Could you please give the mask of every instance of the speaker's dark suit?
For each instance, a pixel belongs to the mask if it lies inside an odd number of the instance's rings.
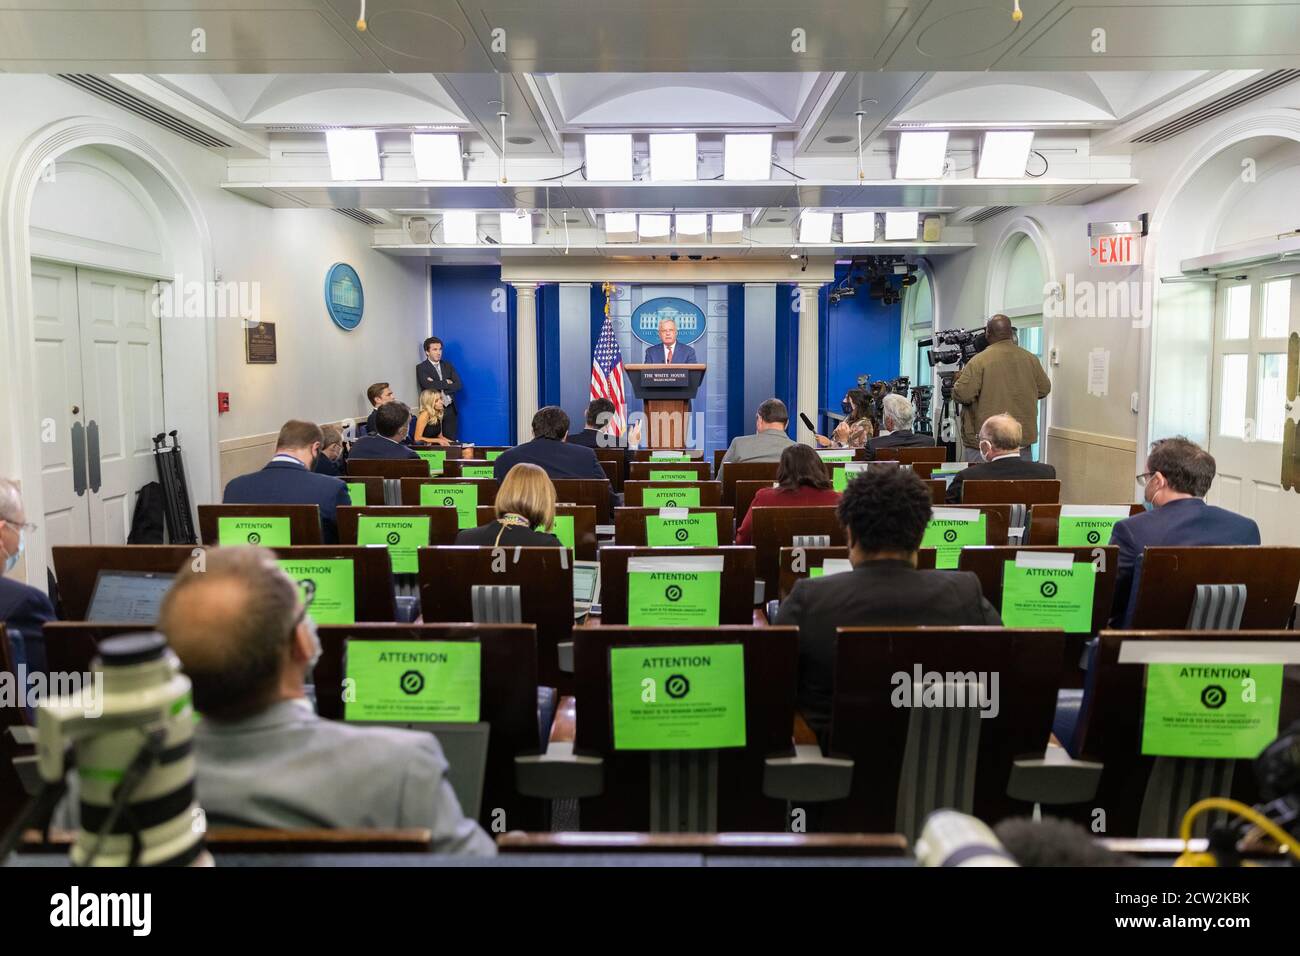
[[[679,342],[674,347],[672,364],[697,364],[698,360],[692,346]],[[644,354],[644,363],[651,364],[662,364],[665,360],[665,346],[660,343],[648,347]]]
[[[337,543],[337,507],[351,504],[345,482],[340,479],[310,472],[301,463],[272,460],[261,470],[232,479],[224,489],[223,504],[314,504],[318,505],[322,527],[322,539],[324,543]]]
[[[1255,521],[1222,508],[1209,505],[1201,498],[1186,498],[1173,501],[1155,509],[1117,522],[1113,527],[1110,543],[1118,547],[1116,589],[1110,625],[1114,627],[1128,627],[1132,617],[1133,603],[1140,579],[1141,558],[1146,547],[1169,546],[1258,545],[1262,539]]]
[[[865,453],[868,460],[875,460],[877,449],[884,448],[927,447],[934,447],[934,441],[930,435],[916,434],[911,429],[894,431],[887,435],[875,437],[868,440]]]
[[[1017,456],[1001,458],[991,462],[975,463],[956,473],[947,490],[946,501],[951,504],[961,503],[963,484],[965,480],[1025,480],[1056,479],[1055,467],[1044,463],[1027,461]]]
[[[969,572],[918,570],[904,561],[878,561],[860,565],[852,571],[799,581],[779,609],[775,624],[799,626],[798,708],[814,731],[823,737],[830,724],[834,674],[836,628],[854,626],[918,626],[1001,625],[1000,617],[983,595],[978,577]]]
[[[349,458],[361,460],[386,459],[392,460],[413,459],[419,458],[418,454],[409,447],[395,442],[376,434],[365,436],[353,444]]]
[[[444,357],[439,364],[442,372],[441,377],[433,363],[427,359],[417,365],[417,407],[419,391],[428,390],[440,391],[452,396],[463,388],[463,381],[453,365]],[[442,427],[442,435],[450,440],[459,439],[457,405],[454,400],[445,406]]]

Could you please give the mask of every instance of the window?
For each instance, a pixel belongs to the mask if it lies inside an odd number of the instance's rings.
[[[1256,413],[1257,429],[1256,440],[1264,442],[1282,442],[1286,419],[1285,404],[1285,387],[1287,371],[1287,353],[1262,353],[1259,357],[1259,374],[1256,393]]]
[[[1263,304],[1261,314],[1261,338],[1285,338],[1288,334],[1291,297],[1291,278],[1286,278],[1264,283],[1263,288]]]
[[[1224,327],[1224,340],[1239,340],[1248,338],[1250,333],[1251,287],[1247,285],[1239,285],[1228,288]]]
[[[1248,379],[1247,374],[1249,356],[1245,354],[1228,354],[1223,356],[1222,368],[1219,434],[1226,437],[1245,438]]]

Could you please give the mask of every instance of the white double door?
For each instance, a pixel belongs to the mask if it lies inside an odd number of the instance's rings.
[[[81,544],[125,544],[140,487],[157,479],[152,437],[164,430],[160,319],[154,312],[153,280],[34,260],[32,270],[36,363],[33,417],[40,428],[44,506],[42,529],[46,546]]]
[[[1209,447],[1216,460],[1217,475],[1207,500],[1256,520],[1265,544],[1300,545],[1300,494],[1282,487],[1285,432],[1297,429],[1295,396],[1290,394],[1287,375],[1296,376],[1294,342],[1300,335],[1300,272],[1292,261],[1256,268],[1218,283],[1214,330],[1212,378],[1213,383]]]

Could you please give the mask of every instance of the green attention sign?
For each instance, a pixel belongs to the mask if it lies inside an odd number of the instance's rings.
[[[345,719],[374,721],[477,722],[480,716],[480,643],[473,641],[370,641],[348,640],[345,646],[345,688],[351,692],[345,699]]]
[[[494,476],[494,467],[489,464],[479,464],[475,465],[465,464],[461,466],[461,477],[470,478],[481,478],[492,479]]]
[[[701,492],[698,487],[686,488],[678,487],[676,488],[645,488],[642,492],[642,506],[649,508],[662,508],[701,507]]]
[[[654,463],[671,462],[691,462],[691,456],[687,454],[668,454],[652,453],[651,460]]]
[[[429,544],[430,518],[426,516],[395,518],[360,515],[358,521],[357,544],[362,545],[385,545],[389,550],[393,574],[418,574],[417,548]]]
[[[660,515],[646,515],[646,529],[647,545],[653,547],[675,546],[698,547],[714,547],[718,546],[717,519],[713,513],[690,513],[684,509],[664,509]]]
[[[630,558],[628,562],[628,624],[632,626],[697,627],[717,627],[720,621],[720,597],[723,560],[722,556],[676,556],[671,558]]]
[[[958,567],[961,549],[965,545],[981,546],[986,544],[986,519],[984,514],[972,511],[964,512],[954,509],[935,509],[934,516],[928,523],[921,543],[921,547],[932,547],[936,549],[936,569],[954,569]]]
[[[744,660],[743,645],[735,644],[617,647],[610,648],[611,708],[614,750],[683,750],[734,748],[746,745]]]
[[[694,470],[682,470],[656,469],[652,468],[650,471],[650,481],[698,481],[699,477]]]
[[[550,533],[556,536],[564,546],[572,552],[575,548],[574,515],[556,515]],[[543,528],[539,525],[534,531],[544,532]]]
[[[851,562],[847,559],[826,559],[821,567],[816,566],[809,568],[809,577],[813,578],[847,572],[852,570]]]
[[[350,501],[353,506],[361,507],[366,505],[366,485],[362,482],[348,482],[347,487]]]
[[[1113,527],[1119,521],[1129,516],[1129,506],[1063,506],[1059,518],[1057,544],[1065,546],[1104,546],[1109,543]]]
[[[1033,558],[1004,562],[1001,618],[1005,627],[1059,628],[1071,633],[1091,633],[1096,569],[1091,563],[1075,563],[1070,554],[1063,554],[1072,563],[1033,564]],[[1058,557],[1054,554],[1042,557]]]
[[[848,462],[854,460],[854,452],[847,450],[843,451],[819,451],[818,454],[822,461],[831,462]]]
[[[444,470],[444,466],[447,453],[446,450],[430,450],[416,449],[417,455],[428,463],[430,474],[435,475],[442,474]]]
[[[1278,735],[1283,668],[1282,664],[1148,664],[1141,750],[1143,755],[1203,758],[1242,759],[1253,758]]]
[[[489,462],[495,461],[504,452],[500,450],[485,451],[485,460]]]
[[[277,562],[283,570],[301,586],[310,580],[314,585],[314,596],[308,612],[317,624],[355,624],[355,584],[354,563],[352,559],[328,559],[308,561],[282,559]]]
[[[458,515],[458,529],[477,527],[478,486],[470,484],[431,483],[420,485],[420,505],[426,507],[455,507]]]
[[[218,544],[223,547],[241,545],[259,545],[265,547],[286,547],[291,545],[290,530],[290,519],[286,517],[218,517]]]

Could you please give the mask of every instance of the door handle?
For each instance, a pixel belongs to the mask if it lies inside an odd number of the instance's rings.
[[[97,494],[101,486],[101,465],[98,423],[91,419],[86,428],[87,444],[87,453],[88,483],[91,492]]]
[[[77,496],[84,496],[87,487],[86,468],[86,451],[85,430],[81,422],[77,421],[72,425],[71,434],[71,448],[73,489]]]

